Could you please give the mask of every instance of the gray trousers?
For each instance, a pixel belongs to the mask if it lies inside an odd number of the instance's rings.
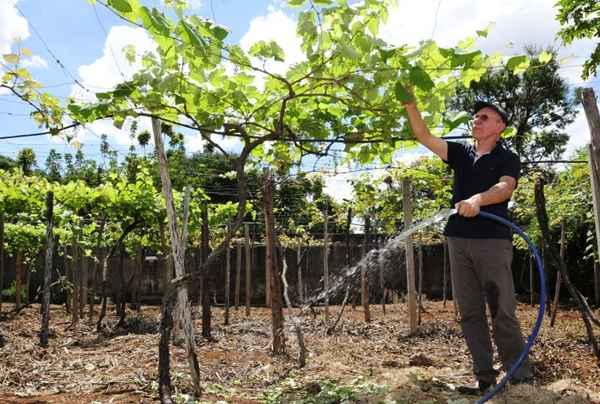
[[[449,253],[454,296],[457,300],[460,316],[460,322],[465,339],[473,360],[473,369],[477,379],[487,382],[494,382],[497,374],[493,367],[493,352],[485,307],[486,301],[492,320],[493,337],[504,369],[508,370],[518,358],[524,346],[520,325],[515,315],[516,301],[511,267],[512,255],[512,241],[502,239],[475,239],[448,237]],[[513,378],[523,379],[533,376],[530,365],[527,359]]]

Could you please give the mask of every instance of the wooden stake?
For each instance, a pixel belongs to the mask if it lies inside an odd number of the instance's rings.
[[[302,256],[301,252],[302,247],[298,244],[297,251],[296,259],[297,269],[297,289],[298,295],[300,302],[304,301],[303,287],[302,270]]]
[[[183,237],[188,233],[185,229],[187,224],[183,222],[183,228],[180,234],[178,226],[171,181],[168,169],[168,163],[162,137],[161,123],[158,119],[152,118],[152,126],[156,151],[158,159],[163,194],[165,198],[167,215],[171,238],[171,250],[176,274],[178,278],[185,274],[185,249],[187,240]],[[199,367],[194,347],[195,343],[191,309],[188,297],[188,291],[186,287],[180,287],[177,291],[177,299],[179,307],[182,312],[183,326],[186,352],[192,378],[192,385],[195,393],[199,396],[202,392],[200,382]],[[167,331],[170,333],[170,307],[171,303],[163,302],[163,316],[161,320],[161,340]],[[161,367],[168,366],[168,354],[159,363],[159,375]],[[187,188],[185,199],[189,202],[189,188]]]
[[[447,241],[444,237],[443,246],[443,286],[442,284],[443,290],[443,307],[447,306],[446,305],[447,297],[447,283],[448,261],[448,250]]]
[[[594,262],[594,278],[595,300],[597,305],[600,305],[600,263],[596,262]]]
[[[422,246],[420,243],[417,247],[418,257],[418,287],[417,294],[418,298],[417,307],[417,319],[418,325],[421,325],[421,315],[422,295],[423,273],[423,251]]]
[[[556,275],[555,292],[553,302],[553,308],[551,318],[550,326],[553,327],[554,325],[558,308],[560,291],[561,287],[561,275],[560,270],[556,269]],[[566,256],[566,227],[564,219],[561,222],[561,228],[560,251],[560,259],[564,261]]]
[[[285,353],[285,343],[282,293],[281,280],[275,245],[275,227],[273,211],[273,182],[270,170],[265,169],[264,189],[263,196],[265,219],[266,262],[271,278],[272,293],[271,306],[272,332],[272,350],[273,354],[281,354]]]
[[[210,341],[212,339],[211,332],[211,322],[212,322],[210,297],[211,289],[212,274],[208,266],[203,266],[202,287],[202,336]],[[202,256],[201,254],[202,264],[206,263],[210,252],[209,239],[210,238],[209,229],[208,207],[206,203],[202,206]]]
[[[323,259],[324,281],[324,290],[326,291],[325,300],[325,318],[327,322],[329,319],[329,269],[328,260],[329,256],[328,233],[328,223],[329,219],[328,212],[329,207],[330,206],[326,205],[324,213],[324,224],[323,247]]]
[[[49,319],[49,311],[51,292],[50,288],[54,245],[53,226],[53,195],[52,191],[48,191],[46,198],[46,218],[47,222],[46,233],[46,248],[44,268],[43,285],[42,312],[40,336],[40,345],[43,347],[48,347]]]
[[[2,307],[3,297],[1,292],[4,288],[4,219],[3,212],[0,212],[0,312],[2,311]]]
[[[238,242],[236,244],[236,267],[235,290],[235,299],[234,297],[235,310],[237,310],[240,304],[240,297],[241,279],[242,257],[242,244]]]
[[[367,270],[366,265],[361,265],[361,303],[363,307],[364,315],[364,321],[368,323],[371,321],[370,311],[369,294],[369,286]],[[370,217],[366,215],[365,220],[365,227],[362,250],[362,253],[363,259],[370,250],[369,242],[370,236]]]
[[[230,279],[231,261],[230,263],[231,257],[231,249],[228,243],[225,249],[226,260],[225,271],[225,314],[224,325],[229,325],[229,317],[230,295]]]
[[[409,316],[410,334],[414,334],[417,329],[417,308],[415,285],[415,264],[412,237],[409,236],[406,241],[406,257],[407,279],[408,309]],[[403,179],[403,205],[405,229],[411,228],[412,223],[412,211],[411,188],[411,184],[409,179]]]
[[[23,253],[18,250],[16,258],[16,263],[15,286],[15,307],[18,311],[21,307],[21,301],[22,279]]]
[[[251,243],[250,234],[249,223],[245,223],[245,256],[246,260],[245,283],[245,298],[246,316],[249,317],[250,316],[251,296],[251,259],[252,247]]]

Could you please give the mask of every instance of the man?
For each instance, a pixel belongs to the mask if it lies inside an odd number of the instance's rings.
[[[477,216],[481,210],[506,218],[509,201],[516,187],[520,171],[519,157],[504,147],[500,137],[508,123],[507,115],[502,109],[491,103],[479,102],[475,104],[472,134],[475,143],[471,146],[444,140],[432,135],[424,122],[413,98],[405,104],[409,122],[416,139],[448,164],[454,170],[453,204],[458,214],[451,216],[444,232],[448,239],[451,272],[455,288],[453,292],[459,307],[461,327],[473,361],[473,370],[478,383],[476,389],[463,389],[467,392],[484,392],[496,384],[497,371],[493,367],[493,353],[485,308],[486,300],[492,317],[493,335],[504,369],[508,371],[516,361],[524,346],[520,326],[515,314],[516,304],[511,266],[512,256],[512,234],[510,229],[499,223]],[[513,378],[512,383],[530,382],[533,377],[530,363],[526,360]]]

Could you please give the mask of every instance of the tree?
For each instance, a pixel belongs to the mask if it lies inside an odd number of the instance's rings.
[[[557,20],[562,26],[558,34],[565,44],[569,44],[578,39],[590,38],[600,38],[600,3],[596,0],[559,0],[556,4],[558,9]],[[586,80],[596,74],[597,69],[600,64],[600,43],[598,43],[589,58],[585,63],[582,73],[582,78]]]
[[[8,157],[0,155],[0,170],[8,170],[17,166],[17,163],[12,159]]]
[[[544,159],[559,159],[570,136],[565,132],[565,128],[575,120],[577,100],[570,95],[568,84],[559,75],[559,65],[556,59],[556,53],[552,48],[542,52],[532,47],[526,47],[525,52],[531,58],[527,70],[515,73],[508,66],[486,72],[480,80],[472,84],[470,88],[460,88],[456,96],[451,102],[451,108],[456,111],[471,111],[476,100],[481,99],[500,104],[506,111],[513,131],[509,130],[505,136],[506,142],[520,155],[522,160],[537,161]],[[521,60],[527,65],[526,59]]]
[[[36,156],[32,148],[22,148],[17,155],[17,164],[22,170],[25,175],[32,175],[32,169],[36,164]]]
[[[54,149],[51,149],[46,160],[46,172],[47,178],[51,181],[60,182],[62,178],[61,179],[62,163],[61,161],[63,156]]]

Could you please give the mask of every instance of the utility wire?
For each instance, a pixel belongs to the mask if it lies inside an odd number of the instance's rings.
[[[66,75],[72,79],[75,83],[85,91],[90,92],[90,90],[85,87],[66,67],[58,57],[51,50],[46,42],[31,22],[26,16],[17,4],[13,5],[18,11],[21,15],[27,22],[36,36],[42,43],[46,50],[63,71]]]

